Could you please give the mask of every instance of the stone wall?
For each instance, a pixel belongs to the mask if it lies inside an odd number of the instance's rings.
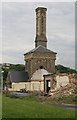
[[[44,59],[40,58],[42,59],[38,58],[37,59],[33,59],[32,62],[32,74],[37,70],[41,67],[39,66],[43,66],[44,69],[51,73],[54,73],[55,69],[54,65],[55,67],[55,61],[54,60]]]
[[[45,87],[44,91],[45,91],[46,93],[48,88],[46,84],[48,80],[49,81],[50,81],[51,84],[50,89],[49,91],[52,96],[56,91],[57,96],[58,95],[60,95],[61,93],[61,91],[64,91],[62,93],[63,95],[65,90],[66,96],[67,94],[68,93],[73,94],[72,91],[74,90],[75,92],[74,87],[75,86],[77,85],[75,85],[77,82],[77,74],[70,74],[64,73],[60,73],[58,74],[52,74],[44,75]]]
[[[69,84],[69,76],[66,74],[57,74],[53,76],[55,77],[54,78],[56,82],[55,90],[56,89],[60,88],[60,86],[67,86],[65,85]]]
[[[63,96],[67,97],[68,96],[76,96],[77,88],[77,74],[65,74],[67,73],[61,74],[62,73],[58,74],[55,74],[54,76],[54,80],[56,80],[56,83],[55,88],[50,90],[50,94],[54,96],[52,97],[56,96],[54,97],[59,97]]]
[[[25,71],[28,72],[29,76],[29,80],[30,80],[34,72],[36,72],[36,70],[37,70],[41,67],[39,66],[44,66],[42,67],[50,73],[54,73],[55,71],[55,66],[56,54],[50,53],[44,53],[40,52],[42,53],[39,52],[35,53],[37,52],[34,53],[30,53],[26,55],[25,56],[24,58],[26,63],[25,66]]]
[[[61,87],[62,86],[63,87],[67,85],[68,84],[72,83],[76,83],[77,79],[77,74],[72,74],[62,73],[58,73],[60,74],[55,74],[54,77],[55,82],[56,80],[56,84],[55,89],[57,89]]]

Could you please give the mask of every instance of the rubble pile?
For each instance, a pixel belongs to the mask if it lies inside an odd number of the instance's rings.
[[[69,76],[69,79],[70,83],[76,83],[77,79],[77,74],[74,73],[72,74],[67,75]]]
[[[53,96],[51,92],[51,95],[54,97],[60,97],[65,96],[63,97],[73,96],[73,97],[77,96],[76,94],[77,92],[77,83],[72,83],[68,84],[66,86],[62,87],[61,87],[58,89],[54,90],[53,94]]]

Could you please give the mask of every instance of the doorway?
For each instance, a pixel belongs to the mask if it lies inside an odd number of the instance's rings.
[[[46,80],[46,92],[48,93],[50,89],[50,80]]]

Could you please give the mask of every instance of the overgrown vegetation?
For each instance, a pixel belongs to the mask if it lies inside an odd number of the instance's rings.
[[[26,89],[27,88],[23,89],[20,89],[21,94],[22,93],[26,93],[27,92]]]
[[[46,96],[48,97],[42,96],[36,96],[38,97],[34,96],[34,94],[29,93],[29,96],[27,97],[21,97],[23,96],[19,97],[19,98],[20,99],[24,99],[29,101],[38,102],[44,103],[42,102],[49,104],[60,104],[64,103],[71,104],[77,104],[77,96],[75,97],[63,97],[65,96],[61,97],[56,97],[52,98],[54,97],[50,97]],[[18,97],[17,97],[13,95],[9,92],[10,93],[4,93],[3,96],[13,98],[18,98]]]

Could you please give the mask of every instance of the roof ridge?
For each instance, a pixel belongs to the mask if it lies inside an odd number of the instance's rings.
[[[36,52],[46,52],[55,53],[56,55],[56,52],[54,52],[49,49],[48,49],[41,45],[40,45],[35,48],[24,54],[24,55],[29,53]]]

